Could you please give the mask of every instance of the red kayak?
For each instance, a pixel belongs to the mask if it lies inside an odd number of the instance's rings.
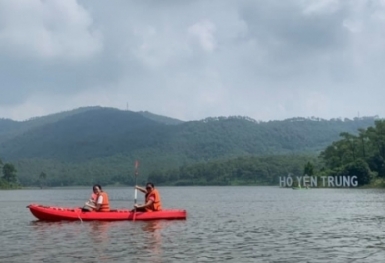
[[[93,220],[106,221],[133,220],[134,213],[129,210],[122,210],[118,209],[107,212],[83,212],[81,208],[68,208],[45,206],[37,204],[31,204],[26,208],[29,208],[32,214],[37,218],[45,221],[78,220],[89,221]],[[149,212],[135,212],[135,220],[152,220],[165,219],[169,220],[182,219],[186,219],[187,214],[186,210],[161,210],[163,211]]]

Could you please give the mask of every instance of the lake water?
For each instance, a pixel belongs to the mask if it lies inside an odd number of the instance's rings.
[[[164,208],[181,208],[187,210],[187,220],[178,221],[118,222],[37,222],[26,206],[31,203],[69,207],[82,206],[91,194],[91,187],[86,189],[54,189],[32,190],[0,191],[0,262],[161,262],[335,262],[385,262],[385,189],[321,189],[301,190],[283,189],[275,187],[159,187]],[[105,188],[113,208],[131,208],[133,203],[134,188]]]

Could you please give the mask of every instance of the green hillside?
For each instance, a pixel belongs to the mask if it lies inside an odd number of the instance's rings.
[[[40,117],[35,117],[25,121],[19,122],[8,119],[0,119],[0,143],[20,135],[29,130],[40,127],[46,124],[54,123],[64,118],[84,112],[97,109],[102,107],[94,106],[96,107],[84,107],[72,110],[49,115]]]
[[[147,111],[140,111],[138,113],[147,118],[153,120],[157,122],[166,124],[170,125],[174,125],[183,123],[183,121],[176,119],[159,115],[154,114]]]
[[[34,184],[41,171],[47,174],[47,181],[52,185],[90,184],[95,181],[109,183],[131,183],[132,163],[137,159],[141,160],[141,178],[146,178],[151,172],[169,169],[176,169],[181,166],[218,160],[226,160],[244,156],[254,156],[298,154],[314,154],[321,151],[332,142],[339,139],[341,131],[356,134],[358,129],[373,125],[375,118],[370,117],[351,120],[331,120],[296,118],[280,121],[258,122],[246,117],[221,117],[185,122],[146,112],[136,112],[98,107],[88,107],[29,120],[25,122],[17,122],[0,119],[0,158],[7,162],[14,163],[18,171],[18,176],[23,184]]]

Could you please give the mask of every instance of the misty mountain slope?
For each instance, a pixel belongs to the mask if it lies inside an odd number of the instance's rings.
[[[174,159],[173,163],[188,163],[248,155],[284,154],[291,153],[316,152],[321,150],[333,141],[338,139],[341,132],[357,133],[357,128],[365,128],[374,124],[374,118],[364,118],[352,120],[315,120],[300,118],[295,118],[282,121],[256,122],[245,117],[227,117],[209,118],[200,121],[180,122],[179,124],[169,125],[150,119],[139,113],[108,108],[95,108],[59,119],[55,122],[41,125],[5,141],[0,144],[0,156],[6,160],[13,160],[34,158],[51,159],[68,162],[77,162],[120,155],[125,156],[144,156],[148,159],[158,159],[166,155],[170,159]]]
[[[173,118],[168,117],[155,114],[152,113],[147,111],[139,111],[138,113],[147,118],[148,119],[161,123],[170,125],[174,125],[183,123],[183,121]]]
[[[98,106],[93,107],[84,107],[68,111],[66,111],[39,117],[35,117],[24,121],[15,121],[7,119],[0,119],[0,143],[15,137],[25,132],[42,126],[46,124],[53,123],[64,118],[84,112],[102,108]]]
[[[2,143],[0,147],[1,151],[6,153],[4,156],[11,159],[26,158],[51,158],[68,161],[77,161],[87,159],[112,155],[116,152],[125,152],[128,148],[132,149],[136,147],[134,143],[136,136],[147,130],[157,130],[153,127],[164,125],[148,119],[139,114],[128,111],[121,111],[114,109],[102,108],[76,114],[59,120],[54,123],[45,124],[30,130],[7,141]],[[128,145],[124,144],[125,138],[131,138]]]

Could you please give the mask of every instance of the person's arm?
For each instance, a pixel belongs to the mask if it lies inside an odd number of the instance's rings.
[[[137,186],[135,186],[136,189],[144,193],[147,193],[147,190],[144,188]]]
[[[94,202],[87,202],[86,201],[85,206],[95,209],[96,207]]]
[[[146,208],[150,206],[154,203],[155,199],[156,198],[152,195],[151,197],[150,195],[148,202],[142,205],[140,205],[136,204],[135,207],[138,208]]]
[[[152,205],[154,201],[150,199],[146,204],[140,205],[136,204],[135,207],[138,208],[144,208],[148,207]]]
[[[103,202],[103,196],[101,195],[100,194],[96,202],[95,209],[96,211],[100,210],[101,206]]]

